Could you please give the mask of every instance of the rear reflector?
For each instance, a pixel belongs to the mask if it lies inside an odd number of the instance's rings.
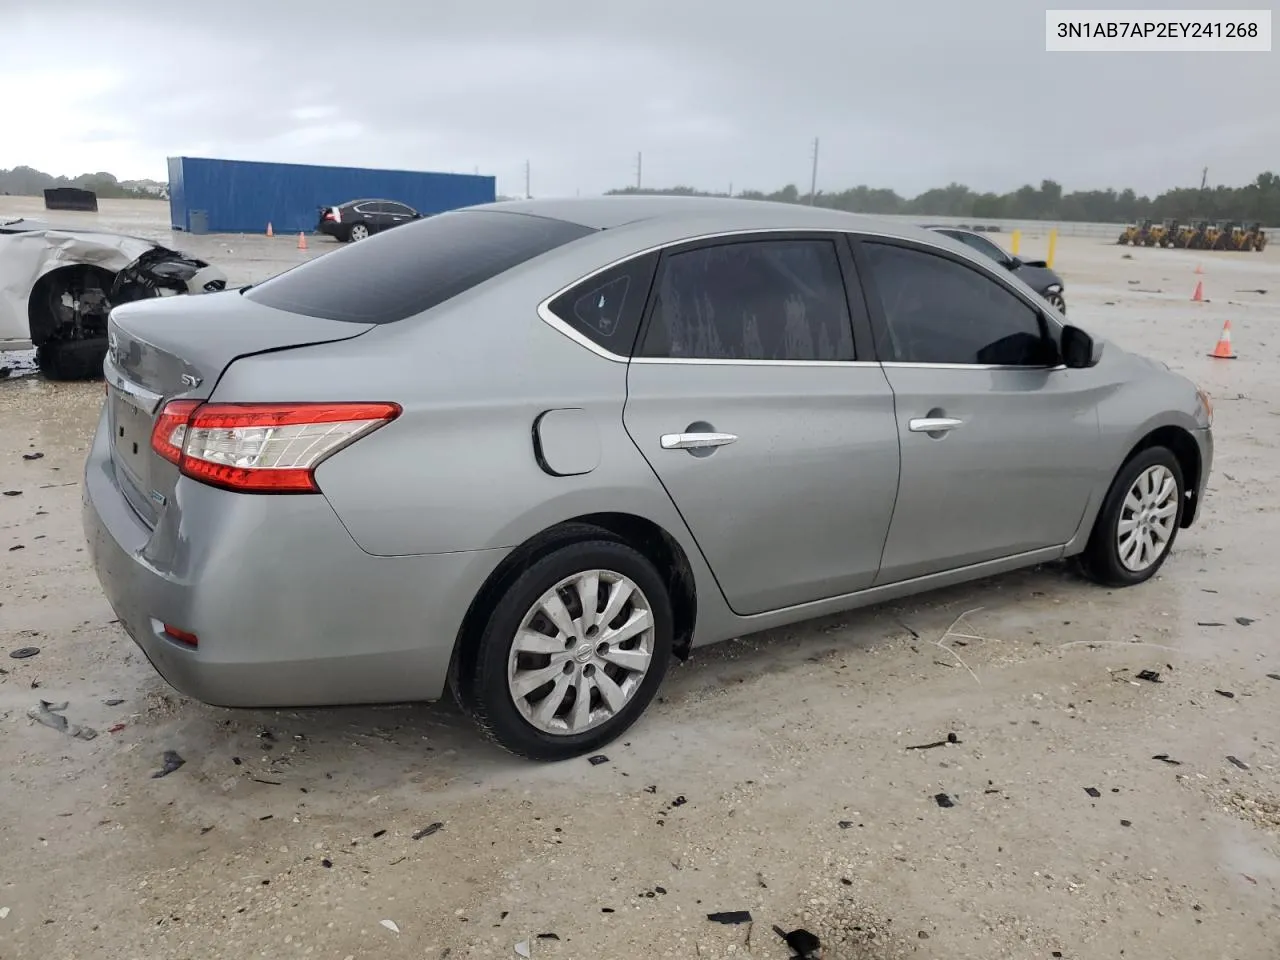
[[[193,633],[185,631],[168,624],[163,624],[163,632],[168,638],[189,646],[194,647],[198,646],[198,637]]]
[[[314,470],[324,458],[396,418],[402,409],[393,403],[224,404],[179,400],[165,405],[152,434],[152,448],[165,459],[177,464],[184,475],[210,485],[241,492],[274,493],[318,493]]]

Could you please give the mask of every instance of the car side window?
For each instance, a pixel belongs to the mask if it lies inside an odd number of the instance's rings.
[[[629,357],[633,349],[658,258],[657,253],[640,256],[588,278],[557,297],[548,304],[549,311],[580,335],[615,355]]]
[[[847,361],[855,359],[852,328],[837,246],[827,239],[770,239],[728,243],[669,254],[664,258],[654,287],[654,304],[639,354],[647,358],[801,361]]]
[[[863,245],[882,306],[883,328],[877,332],[881,359],[890,362],[980,365],[1043,366],[1055,363],[1039,312],[978,270],[939,255],[901,246],[863,241]]]
[[[391,202],[382,203],[382,212],[393,215],[400,216],[407,216],[411,215],[411,210],[402,204]]]

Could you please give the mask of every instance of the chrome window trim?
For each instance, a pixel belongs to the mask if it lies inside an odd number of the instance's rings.
[[[627,254],[581,276],[543,299],[536,307],[537,316],[551,328],[600,357],[615,363],[763,366],[885,367],[981,370],[1065,369],[1064,364],[1052,368],[1015,366],[865,361],[830,361],[625,357],[608,350],[577,331],[550,310],[551,302],[583,283],[641,257],[686,244],[751,235],[789,233],[842,235],[847,239],[865,238],[903,242],[945,253],[955,253],[944,246],[913,238],[867,230],[795,226],[787,227],[747,228],[706,233],[663,242]],[[1001,278],[984,263],[974,263],[973,267],[1030,307],[1037,310],[1060,327],[1066,326],[1036,304],[1028,302],[1020,292],[1001,282]]]

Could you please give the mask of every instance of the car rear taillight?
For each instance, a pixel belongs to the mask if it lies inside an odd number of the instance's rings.
[[[174,464],[180,464],[188,422],[192,413],[202,404],[199,400],[179,400],[168,403],[157,418],[153,427],[151,438],[152,449],[165,460]]]
[[[339,208],[332,208],[330,212],[330,216],[333,221],[337,223],[341,223],[341,212]]]
[[[177,464],[184,475],[206,484],[240,492],[275,493],[318,493],[314,470],[324,458],[398,417],[402,408],[392,403],[227,404],[180,400],[168,403],[157,421],[152,440],[153,449],[165,459]]]

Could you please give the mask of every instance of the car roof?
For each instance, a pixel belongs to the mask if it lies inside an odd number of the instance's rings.
[[[729,231],[772,230],[838,230],[870,233],[907,239],[931,239],[931,235],[909,223],[803,204],[732,198],[649,195],[614,195],[588,198],[535,199],[504,201],[462,208],[538,216],[574,223],[597,230],[644,225],[663,228],[674,236],[684,233],[694,236],[712,229]]]

